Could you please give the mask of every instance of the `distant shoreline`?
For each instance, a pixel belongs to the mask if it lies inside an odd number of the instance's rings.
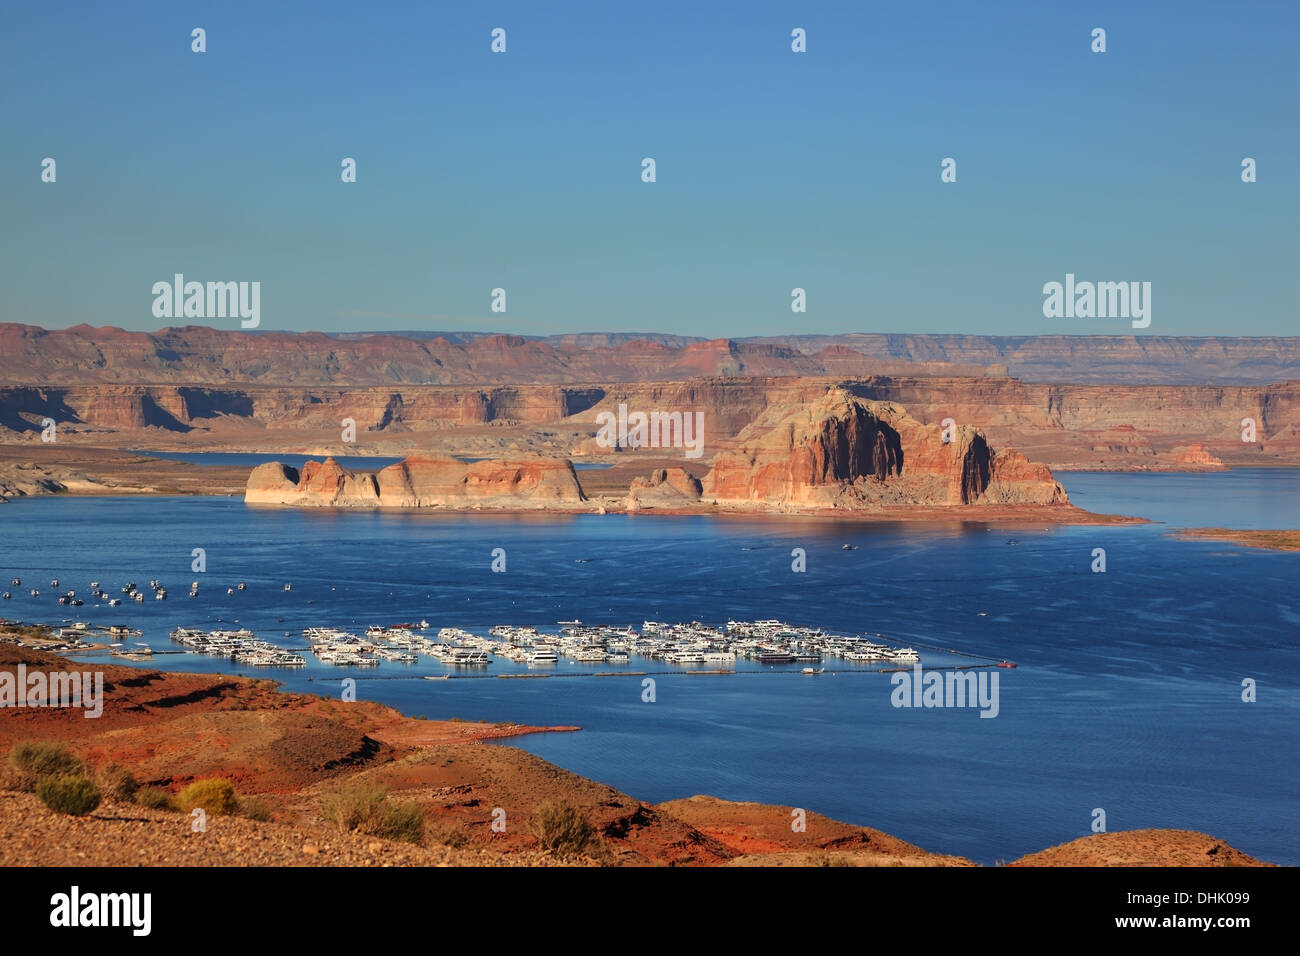
[[[365,513],[521,516],[597,516],[601,515],[786,519],[837,519],[843,522],[887,523],[984,523],[1007,527],[1048,524],[1055,526],[1122,525],[1148,524],[1151,520],[1141,517],[1090,512],[1072,505],[1032,505],[898,506],[877,510],[747,508],[707,504],[691,508],[646,507],[627,509],[625,500],[607,501],[592,499],[575,506],[526,508],[485,506],[447,507],[340,506],[334,505],[311,506],[256,503],[246,505],[251,509]],[[1,499],[0,504],[10,504],[37,498],[136,498],[159,497],[198,498],[243,498],[240,492],[106,487],[101,490],[77,490]]]
[[[1288,552],[1300,551],[1300,530],[1236,529],[1218,527],[1214,528],[1202,528],[1180,529],[1172,533],[1175,537],[1196,540],[1218,541],[1258,549]]]
[[[0,444],[0,504],[30,497],[245,497],[248,469],[243,465],[203,464],[77,444],[56,446]],[[484,501],[453,507],[397,508],[329,508],[335,510],[411,511],[420,513],[522,515],[632,514],[639,515],[793,518],[833,518],[845,521],[880,523],[898,522],[987,523],[1001,526],[1048,525],[1125,525],[1149,523],[1143,517],[1090,512],[1074,504],[1036,505],[900,505],[864,510],[739,503],[656,506],[643,502],[640,507],[627,508],[627,496],[602,486],[581,502],[554,502],[542,507],[494,507]],[[593,480],[597,474],[622,482],[629,475],[668,463],[664,460],[645,460],[637,458],[585,473]],[[53,489],[39,487],[33,478],[48,479],[65,487]],[[251,507],[296,508],[301,506],[257,503]]]

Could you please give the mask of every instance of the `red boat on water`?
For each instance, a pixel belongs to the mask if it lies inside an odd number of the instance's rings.
[[[1005,661],[1006,660],[999,662],[996,666],[999,668],[1016,668],[1017,664],[1015,662]]]

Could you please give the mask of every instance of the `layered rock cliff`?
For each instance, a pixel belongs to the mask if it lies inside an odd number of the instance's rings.
[[[816,508],[882,508],[892,506],[947,506],[981,504],[1022,505],[1066,504],[1067,494],[1045,466],[1034,464],[1015,452],[994,452],[981,432],[968,425],[951,424],[948,429],[915,420],[899,404],[860,400],[845,389],[832,388],[820,399],[809,404],[773,407],[741,433],[739,450],[719,452],[703,482],[703,496],[720,504],[744,504],[781,509]]]
[[[58,424],[58,442],[121,448],[240,451],[272,449],[313,454],[406,455],[414,452],[492,458],[606,456],[612,451],[597,442],[597,415],[619,408],[701,415],[705,456],[735,447],[739,434],[772,408],[815,400],[836,383],[863,400],[898,403],[923,422],[948,419],[977,428],[995,447],[1011,446],[1058,469],[1196,469],[1175,450],[1203,443],[1209,454],[1232,466],[1300,464],[1300,382],[1254,387],[1032,385],[1011,379],[871,377],[855,379],[762,378],[707,378],[690,381],[580,386],[405,386],[401,388],[319,388],[131,386],[0,387],[0,441],[40,445],[45,418]],[[349,422],[355,434],[342,438]]]
[[[661,381],[719,375],[732,376],[996,375],[1000,371],[1026,381],[1149,384],[1261,384],[1295,378],[1300,370],[1300,337],[1198,337],[1114,335],[1059,335],[1025,336],[843,334],[707,340],[680,336],[616,333],[528,338],[516,335],[421,332],[330,335],[319,333],[254,332],[205,326],[185,326],[144,333],[85,324],[57,331],[19,323],[0,323],[0,383],[41,385],[106,384],[373,386],[494,383],[506,384]]]

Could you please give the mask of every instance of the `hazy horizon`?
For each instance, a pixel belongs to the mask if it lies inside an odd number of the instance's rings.
[[[277,334],[321,334],[337,337],[393,336],[415,338],[446,336],[484,337],[507,336],[538,340],[596,336],[611,336],[625,341],[640,338],[676,338],[703,342],[727,340],[739,341],[768,339],[865,336],[934,338],[961,337],[997,339],[1068,338],[1093,338],[1103,336],[1131,339],[1298,339],[1300,334],[1234,332],[1226,334],[1138,334],[1134,331],[1096,332],[1048,332],[1015,334],[973,331],[943,331],[923,332],[884,329],[880,330],[851,329],[842,331],[794,330],[735,335],[707,335],[646,329],[577,329],[538,333],[503,327],[482,329],[421,327],[370,329],[346,328],[330,330],[316,327],[294,328],[278,328],[265,325],[254,329],[216,327],[220,331],[246,333],[252,335]],[[60,325],[5,319],[0,324],[35,326],[49,332],[69,331],[80,326],[152,335],[187,328],[214,328],[212,323],[180,321],[152,328],[127,328],[123,326],[83,321]]]
[[[6,225],[0,247],[5,319],[62,328],[83,322],[141,330],[188,323],[151,314],[152,284],[173,278],[261,283],[261,327],[287,330],[458,329],[549,336],[567,329],[642,330],[716,338],[789,334],[789,330],[910,334],[1134,334],[1125,318],[1045,318],[1043,285],[1065,279],[1151,284],[1151,322],[1139,335],[1279,335],[1296,327],[1290,275],[1300,250],[1293,219],[1300,187],[1288,172],[1300,135],[1287,121],[1300,87],[1291,44],[1300,8],[1271,2],[1242,9],[1205,2],[1137,9],[1111,2],[1075,12],[1022,1],[996,9],[949,4],[868,9],[845,3],[746,5],[744,15],[672,2],[649,9],[545,8],[510,2],[479,10],[359,8],[325,0],[308,17],[270,18],[258,4],[240,1],[181,10],[152,1],[122,9],[29,4],[10,11],[0,62],[7,137],[0,158]],[[807,312],[791,313],[792,289],[805,289]],[[507,30],[506,52],[491,52],[493,28]],[[1257,182],[1242,182],[1243,158],[1257,162]],[[492,312],[492,289],[506,290],[506,312]],[[956,182],[941,182],[941,162],[955,159]],[[342,182],[341,163],[356,160],[356,182]],[[806,52],[792,51],[793,30],[806,30]],[[645,157],[656,160],[656,181],[641,180]],[[203,28],[205,52],[193,52],[191,30]],[[1096,28],[1106,30],[1106,52],[1092,52]],[[56,161],[55,182],[42,181],[44,159]]]

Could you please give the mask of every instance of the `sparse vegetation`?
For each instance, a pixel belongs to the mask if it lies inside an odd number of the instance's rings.
[[[270,805],[259,798],[253,797],[240,797],[238,803],[238,812],[240,816],[256,821],[265,822],[271,819],[272,811]]]
[[[844,854],[817,853],[812,855],[808,858],[808,865],[815,867],[856,867],[856,865],[849,857]]]
[[[47,625],[32,624],[8,623],[0,627],[0,637],[8,637],[17,638],[19,644],[35,641],[44,641],[53,642],[59,639],[54,636],[53,628]]]
[[[586,853],[595,841],[595,831],[583,813],[570,805],[556,802],[541,805],[528,821],[528,830],[543,848],[556,853]]]
[[[52,742],[19,741],[10,752],[10,763],[17,769],[38,779],[50,775],[76,776],[84,774],[85,768],[81,759],[67,749],[64,745]]]
[[[219,777],[194,781],[178,793],[175,802],[177,806],[183,813],[198,808],[217,815],[234,815],[239,809],[239,800],[231,783]]]
[[[164,789],[156,787],[143,787],[135,793],[135,802],[139,805],[148,809],[161,810],[175,810],[172,795]]]
[[[403,842],[420,843],[424,833],[424,813],[417,804],[406,802],[396,802],[389,799],[386,786],[356,782],[322,798],[322,808],[327,821],[341,830],[366,834]]]
[[[436,824],[427,827],[429,839],[431,842],[455,848],[462,848],[468,844],[470,836],[464,826],[454,822],[442,824]]]
[[[40,777],[36,786],[37,797],[49,808],[57,812],[77,816],[84,816],[98,807],[101,801],[101,794],[99,789],[91,779],[83,774],[54,774]]]
[[[117,802],[133,802],[140,785],[131,773],[124,767],[114,762],[109,762],[96,770],[95,781],[105,799]]]

